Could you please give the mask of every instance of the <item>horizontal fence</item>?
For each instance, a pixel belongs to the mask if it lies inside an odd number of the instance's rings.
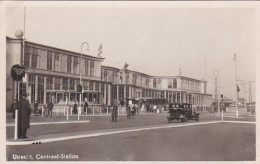
[[[111,114],[113,107],[114,106],[100,105],[89,105],[85,113],[83,106],[82,108],[78,107],[76,112],[79,112],[79,115],[111,115]],[[53,115],[60,116],[66,116],[68,111],[68,115],[77,115],[77,114],[73,112],[73,106],[59,105],[55,105],[53,108]],[[126,114],[126,107],[119,107],[118,113],[119,115],[123,115]],[[42,106],[40,107],[43,112],[42,112],[41,116],[47,115],[48,110]]]

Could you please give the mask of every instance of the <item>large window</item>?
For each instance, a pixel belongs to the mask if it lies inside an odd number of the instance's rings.
[[[40,104],[44,103],[44,76],[38,76],[38,93],[37,97],[38,103],[42,103]]]
[[[62,89],[64,90],[68,90],[68,79],[67,78],[63,78],[62,83]]]
[[[112,76],[113,80],[113,83],[117,83],[117,73],[118,72],[114,71],[112,73],[113,78]]]
[[[59,71],[59,67],[60,63],[59,58],[59,54],[58,53],[54,53],[54,67],[55,71]]]
[[[55,90],[60,90],[61,88],[61,78],[57,77],[55,77]]]
[[[126,72],[126,82],[124,83],[129,84],[129,72]]]
[[[89,82],[85,80],[83,80],[83,86],[84,90],[88,90],[89,88]]]
[[[177,80],[175,79],[173,79],[173,88],[177,88]]]
[[[70,85],[69,83],[70,87],[70,90],[75,90],[75,80],[74,79],[70,79]]]
[[[94,67],[94,61],[90,61],[90,76],[94,76],[94,69],[95,65]]]
[[[93,90],[93,83],[94,82],[90,81],[89,86],[89,90]]]
[[[35,87],[36,89],[35,82],[35,75],[33,75],[29,74],[28,79],[28,89],[30,94],[31,102],[32,103],[36,102],[35,101]]]
[[[49,52],[48,50],[47,55],[47,70],[52,70],[52,52]]]
[[[99,91],[99,90],[100,86],[99,88],[100,83],[98,82],[96,82],[95,85],[95,91]]]
[[[135,74],[133,74],[133,84],[136,85],[137,83],[137,75]]]
[[[72,67],[72,57],[71,56],[67,56],[67,72],[70,73],[72,72],[71,65]]]
[[[36,68],[37,66],[38,50],[34,48],[33,47],[32,56],[32,61],[31,66],[32,68]]]
[[[108,72],[105,68],[104,73],[104,81],[107,81],[108,79]]]
[[[146,78],[146,87],[149,87],[149,80],[150,82],[149,78]]]
[[[156,88],[157,86],[156,79],[153,79],[153,88]]]
[[[53,88],[53,77],[47,77],[46,82],[47,80],[47,90],[52,90]]]
[[[20,89],[19,93],[22,94],[22,93],[26,93],[26,83],[20,82]]]
[[[85,75],[88,76],[89,74],[88,72],[89,70],[88,66],[89,67],[88,61],[89,60],[85,59]]]
[[[30,65],[30,55],[31,47],[27,47],[26,45],[25,50],[24,54],[25,52],[24,57],[24,63],[25,67],[29,67]]]
[[[173,88],[173,79],[168,79],[168,88]]]
[[[126,98],[130,97],[129,96],[129,86],[126,86]]]
[[[117,87],[118,86],[114,85],[112,87],[112,98],[115,99],[117,98]]]
[[[73,64],[73,73],[78,74],[78,68],[79,62],[77,57],[74,57]]]
[[[119,98],[124,98],[124,87],[125,86],[121,85],[119,87]]]

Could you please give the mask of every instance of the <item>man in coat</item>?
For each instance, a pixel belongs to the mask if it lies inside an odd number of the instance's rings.
[[[83,111],[84,110],[85,113],[87,111],[88,105],[87,100],[85,100]]]
[[[112,115],[111,113],[112,118],[112,122],[117,122],[118,110],[118,105],[116,101],[115,101],[113,106]]]
[[[31,128],[30,127],[30,120],[31,108],[28,100],[26,100],[27,94],[25,93],[23,93],[21,98],[18,103],[18,138],[27,138],[26,133],[27,133],[27,129]]]
[[[51,117],[52,117],[52,110],[54,105],[53,104],[51,100],[47,105],[48,111],[48,116]],[[47,117],[47,116],[46,115],[46,117]]]

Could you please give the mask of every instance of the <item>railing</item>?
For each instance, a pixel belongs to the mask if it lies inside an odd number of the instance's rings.
[[[98,115],[111,115],[112,109],[113,108],[112,106],[104,105],[89,105],[85,113],[83,107],[81,107],[81,111],[79,107],[78,106],[77,113],[78,111],[80,116],[89,115],[89,116],[93,115],[97,116]],[[73,114],[73,106],[61,105],[55,105],[53,109],[53,115],[60,116],[67,116],[67,111],[69,116],[77,115],[78,114]],[[118,114],[121,115],[125,115],[126,113],[126,107],[119,107]],[[42,111],[42,115],[43,117],[44,113],[45,115],[43,105],[41,108],[43,112]]]

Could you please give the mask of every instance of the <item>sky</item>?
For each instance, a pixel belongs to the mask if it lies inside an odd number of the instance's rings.
[[[180,68],[183,76],[198,79],[205,79],[205,59],[206,61],[206,79],[208,82],[208,92],[214,95],[214,79],[217,74],[215,70],[219,70],[219,79],[220,93],[226,97],[233,98],[236,90],[235,81],[235,63],[233,59],[235,52],[237,56],[237,79],[247,82],[250,81],[255,81],[256,68],[255,21],[255,10],[251,8],[162,8],[122,8],[114,7],[106,8],[72,7],[68,8],[64,7],[26,7],[25,38],[29,41],[73,51],[80,52],[81,43],[88,42],[90,50],[88,52],[85,46],[83,52],[97,57],[98,51],[98,47],[102,42],[103,48],[103,52],[102,56],[106,58],[102,64],[103,65],[123,68],[125,63],[129,63],[129,69],[157,76],[178,76]],[[14,32],[18,29],[23,30],[24,14],[24,9],[20,7],[9,7],[6,14],[7,36],[14,37]],[[243,85],[239,82],[241,97],[248,98],[248,83]]]

